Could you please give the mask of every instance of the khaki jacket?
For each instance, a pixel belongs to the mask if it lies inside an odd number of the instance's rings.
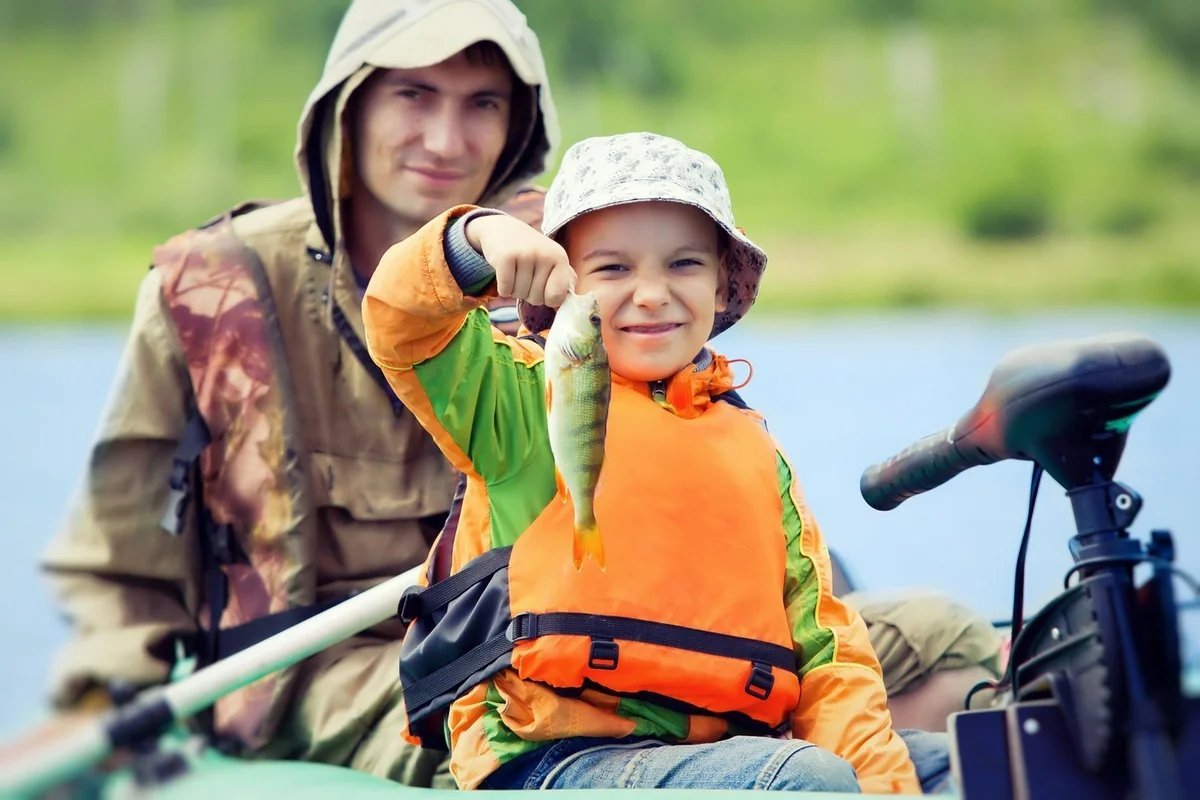
[[[44,555],[45,565],[78,633],[55,666],[55,702],[69,705],[88,689],[118,677],[140,684],[164,680],[174,659],[174,638],[194,632],[201,601],[198,543],[192,514],[182,536],[171,536],[159,525],[168,500],[167,477],[185,421],[189,383],[178,335],[162,301],[159,272],[154,270],[143,281],[132,328],[82,488],[66,524]],[[365,588],[420,563],[451,499],[454,477],[432,442],[410,414],[395,415],[389,398],[351,353],[330,321],[333,302],[357,331],[362,329],[356,286],[349,274],[334,280],[307,202],[300,199],[251,212],[234,220],[238,236],[259,254],[271,283],[297,395],[303,450],[300,463],[308,481],[316,525],[312,544],[313,601]]]

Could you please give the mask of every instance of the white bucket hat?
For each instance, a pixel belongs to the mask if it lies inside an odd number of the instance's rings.
[[[735,226],[729,193],[722,171],[712,158],[669,137],[644,132],[586,139],[569,148],[545,198],[542,232],[552,238],[574,219],[595,210],[629,203],[662,201],[684,203],[705,212],[729,236],[729,250],[725,258],[728,275],[728,307],[716,315],[710,338],[728,329],[746,313],[756,298],[767,255]],[[518,309],[524,326],[535,333],[547,329],[554,318],[554,309],[521,302]]]

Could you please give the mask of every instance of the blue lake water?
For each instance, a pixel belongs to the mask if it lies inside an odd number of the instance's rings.
[[[1140,492],[1147,501],[1133,532],[1143,535],[1156,526],[1175,530],[1180,566],[1200,575],[1200,424],[1200,317],[1119,311],[997,317],[962,313],[878,314],[797,319],[739,326],[716,342],[724,354],[752,359],[755,376],[741,394],[767,416],[771,429],[790,454],[829,544],[843,556],[859,584],[872,590],[923,585],[950,593],[996,619],[1010,616],[1014,560],[1026,510],[1029,464],[1007,462],[966,472],[940,488],[886,513],[873,511],[859,497],[858,480],[864,467],[957,420],[977,399],[996,360],[1016,346],[1119,330],[1135,330],[1158,340],[1172,360],[1173,376],[1165,392],[1135,422],[1117,478]],[[0,500],[3,549],[0,568],[0,737],[42,714],[44,689],[53,653],[67,635],[35,566],[39,553],[61,520],[80,474],[119,357],[124,329],[112,327],[0,328]],[[1044,480],[1028,556],[1027,610],[1053,596],[1070,561],[1065,545],[1074,528],[1068,503],[1056,483]],[[669,454],[662,454],[664,471],[671,468]]]

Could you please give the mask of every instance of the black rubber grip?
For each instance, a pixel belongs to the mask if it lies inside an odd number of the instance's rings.
[[[165,697],[159,697],[148,700],[134,700],[109,712],[103,723],[109,741],[114,748],[127,747],[154,740],[164,732],[174,720],[173,711]]]
[[[954,427],[925,437],[889,459],[865,469],[860,481],[860,490],[865,501],[875,509],[883,511],[893,509],[906,499],[940,485],[966,469],[977,464],[964,458],[952,440]]]

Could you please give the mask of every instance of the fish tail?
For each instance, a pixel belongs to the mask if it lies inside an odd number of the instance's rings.
[[[605,570],[605,553],[598,525],[594,520],[589,524],[576,525],[573,546],[573,552],[574,564],[577,571],[581,570],[584,557],[588,556],[596,561],[601,570]]]

